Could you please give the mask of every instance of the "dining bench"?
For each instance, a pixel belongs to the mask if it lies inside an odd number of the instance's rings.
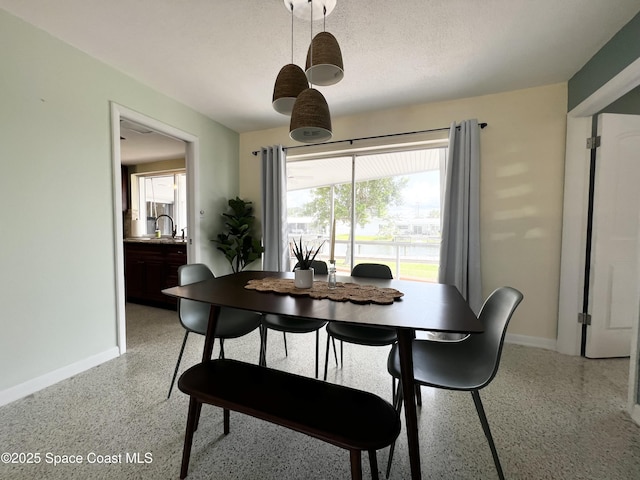
[[[398,436],[401,426],[399,415],[389,402],[371,393],[294,374],[230,359],[216,359],[197,364],[183,373],[178,382],[179,389],[190,396],[189,408],[180,476],[183,480],[187,475],[194,432],[197,428],[202,404],[209,404],[223,408],[223,426],[225,436],[230,431],[230,411],[246,414],[302,433],[350,451],[351,475],[353,480],[362,480],[362,450],[368,452],[372,476],[375,480],[379,479],[376,455],[376,450],[389,446]]]

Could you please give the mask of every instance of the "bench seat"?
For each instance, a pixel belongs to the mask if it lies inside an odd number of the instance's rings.
[[[374,394],[297,375],[229,359],[217,359],[197,364],[186,371],[179,379],[179,389],[190,396],[189,415],[182,461],[181,478],[186,478],[193,434],[196,429],[202,402],[224,408],[224,434],[229,433],[229,410],[249,415],[308,435],[350,451],[352,479],[362,479],[361,451],[368,450],[373,479],[378,478],[376,451],[389,445],[396,439],[400,431],[400,417],[391,404]]]

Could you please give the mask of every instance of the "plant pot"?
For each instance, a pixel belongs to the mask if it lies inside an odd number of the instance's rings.
[[[310,288],[313,286],[314,274],[314,268],[304,270],[300,269],[296,269],[294,272],[294,284],[296,288]]]

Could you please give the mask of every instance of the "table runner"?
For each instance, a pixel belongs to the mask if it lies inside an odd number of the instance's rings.
[[[286,279],[271,277],[249,280],[245,286],[245,289],[296,296],[307,296],[314,299],[328,299],[334,301],[344,302],[348,301],[359,304],[377,304],[384,305],[393,304],[395,300],[400,298],[405,294],[396,289],[378,286],[341,282],[337,282],[336,289],[329,289],[326,281],[314,281],[312,288],[304,289],[295,287],[293,279]]]

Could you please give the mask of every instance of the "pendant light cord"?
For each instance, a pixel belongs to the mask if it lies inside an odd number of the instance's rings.
[[[294,62],[293,60],[294,56],[294,49],[293,45],[294,37],[294,19],[293,12],[294,6],[292,2],[290,3],[291,13],[291,64],[295,63]]]
[[[323,31],[326,31],[326,5],[323,5]]]
[[[313,0],[309,0],[310,5],[311,3],[310,22],[310,62],[309,62],[311,69],[313,66]],[[311,74],[309,80],[310,84],[310,88],[314,88],[313,87],[312,75]]]

